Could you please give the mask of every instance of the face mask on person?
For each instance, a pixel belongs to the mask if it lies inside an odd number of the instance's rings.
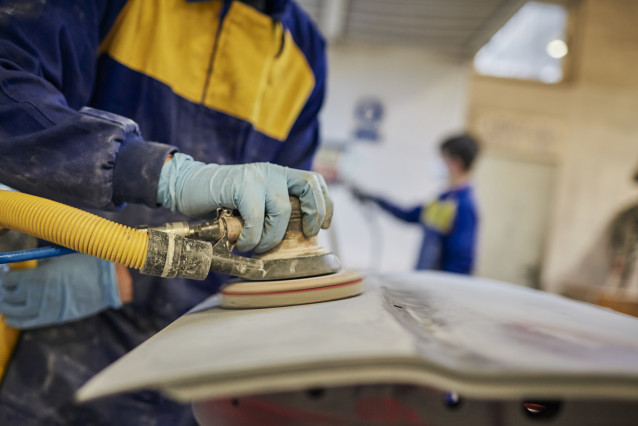
[[[432,160],[429,166],[429,173],[430,177],[434,180],[441,181],[448,181],[450,176],[449,173],[449,169],[446,163],[442,157],[437,157],[433,160]]]

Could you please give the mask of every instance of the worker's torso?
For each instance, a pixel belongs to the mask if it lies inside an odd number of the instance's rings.
[[[71,52],[61,52],[53,48],[40,52],[39,72],[63,94],[70,107],[77,110],[87,105],[131,118],[139,124],[144,139],[171,144],[205,162],[230,163],[269,161],[299,168],[308,168],[317,143],[316,115],[321,104],[322,83],[325,70],[323,41],[312,23],[296,5],[277,0],[269,16],[241,2],[166,0],[117,0],[81,2],[60,0],[14,8],[16,13],[31,14],[44,25],[55,26],[62,46],[74,46]],[[121,424],[191,424],[190,407],[181,407],[153,393],[115,396],[104,403],[65,406],[76,387],[216,290],[222,278],[212,275],[204,282],[143,276],[134,273],[134,302],[118,310],[109,310],[87,319],[45,329],[24,332],[0,394],[0,417],[13,424],[36,424],[34,419],[48,419],[37,424],[114,424],[103,420],[117,418]],[[164,209],[129,206],[110,217],[129,225],[156,224],[177,219]],[[94,21],[101,23],[93,32],[84,30]],[[100,53],[93,50],[97,37],[100,41]],[[307,99],[319,94],[309,107]]]
[[[422,208],[420,221],[423,226],[424,232],[423,240],[417,263],[416,269],[429,270],[429,269],[446,270],[446,265],[450,263],[455,254],[449,244],[450,236],[456,231],[455,227],[459,226],[459,220],[466,220],[458,218],[461,209],[470,216],[473,221],[477,221],[477,213],[472,189],[469,185],[443,192],[436,200],[429,203]],[[471,234],[472,241],[468,243],[473,246],[475,235]],[[468,217],[465,213],[462,217]]]
[[[307,158],[286,156],[286,141],[305,103],[315,87],[317,68],[315,62],[323,60],[320,55],[313,56],[311,49],[319,37],[305,16],[290,11],[297,6],[293,4],[280,4],[273,18],[241,2],[165,0],[161,1],[130,0],[123,6],[101,43],[95,86],[91,101],[91,106],[131,118],[138,123],[145,139],[174,145],[203,162],[234,163],[269,161],[300,167],[308,166]]]
[[[296,124],[319,79],[323,78],[323,49],[317,49],[317,43],[324,43],[314,26],[295,4],[278,1],[270,16],[240,1],[205,1],[165,0],[161,1],[129,0],[120,10],[101,42],[91,106],[125,116],[137,122],[145,139],[174,145],[199,161],[226,164],[266,161],[301,168],[309,168],[316,135],[295,136]],[[173,318],[218,288],[223,278],[212,274],[205,282],[184,281],[182,285],[151,277],[136,277],[135,304],[159,311],[168,318]],[[154,225],[186,218],[163,209],[151,209],[140,206],[128,206],[122,211],[108,216],[112,219],[131,226],[143,224]]]

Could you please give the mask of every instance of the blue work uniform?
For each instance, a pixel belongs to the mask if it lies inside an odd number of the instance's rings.
[[[477,226],[478,228],[478,215],[472,188],[466,185],[461,187],[451,189],[439,195],[438,199],[425,205],[421,205],[408,209],[404,209],[385,200],[377,198],[375,200],[381,207],[400,219],[408,222],[421,224],[423,231],[423,239],[416,266],[416,270],[438,270],[463,274],[471,274],[474,266]]]
[[[265,161],[308,170],[319,141],[318,113],[324,98],[326,72],[325,41],[307,15],[293,1],[253,2],[246,1],[124,0],[0,1],[0,182],[16,189],[87,209],[117,211],[106,216],[126,225],[156,225],[185,218],[156,206],[157,183],[163,163],[168,154],[180,150],[205,163],[234,164]],[[41,425],[95,424],[168,425],[195,424],[189,407],[178,404],[150,391],[116,396],[81,405],[73,403],[73,393],[92,376],[180,316],[197,303],[217,291],[224,278],[213,274],[203,281],[142,276],[133,271],[134,300],[119,310],[109,310],[90,318],[68,324],[23,332],[0,389],[0,424]]]

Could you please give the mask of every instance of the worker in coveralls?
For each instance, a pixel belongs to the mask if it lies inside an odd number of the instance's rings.
[[[638,300],[638,203],[634,201],[617,212],[598,236],[590,248],[563,280],[561,292],[566,296],[592,303],[605,304],[605,299],[609,298],[628,302]],[[632,180],[634,184],[638,184],[638,168],[632,174]],[[633,308],[625,312],[636,316],[637,311]]]
[[[106,217],[130,226],[153,225],[205,215],[219,207],[237,208],[246,222],[237,249],[266,252],[282,239],[289,216],[288,192],[301,197],[304,233],[312,235],[328,225],[333,208],[320,175],[295,169],[309,169],[319,142],[318,114],[324,98],[326,73],[325,42],[306,14],[293,1],[77,0],[0,0],[0,181],[14,189],[87,209],[120,210]],[[204,281],[147,277],[86,255],[76,254],[41,262],[37,269],[10,272],[1,277],[0,311],[11,325],[25,329],[4,375],[0,395],[0,425],[173,425],[194,424],[190,406],[179,405],[154,392],[140,392],[106,398],[79,406],[73,402],[74,392],[87,380],[217,290],[225,278],[212,274]],[[121,305],[126,296],[126,281],[132,276],[132,302]]]
[[[382,198],[356,191],[354,195],[363,200],[371,200],[399,219],[411,223],[419,223],[423,230],[423,239],[416,266],[416,270],[438,270],[462,274],[471,274],[474,266],[478,224],[478,214],[473,190],[470,181],[470,171],[479,152],[479,144],[472,136],[465,134],[448,138],[441,143],[440,148],[443,166],[448,182],[448,189],[441,193],[436,200],[407,209],[396,205]]]

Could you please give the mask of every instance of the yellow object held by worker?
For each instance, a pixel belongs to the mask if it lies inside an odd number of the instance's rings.
[[[19,338],[20,331],[6,324],[4,315],[0,315],[0,381],[4,376],[5,372],[11,358],[11,356]],[[17,262],[10,265],[10,270],[19,270],[33,268],[37,266],[37,260],[27,260],[29,261]]]

